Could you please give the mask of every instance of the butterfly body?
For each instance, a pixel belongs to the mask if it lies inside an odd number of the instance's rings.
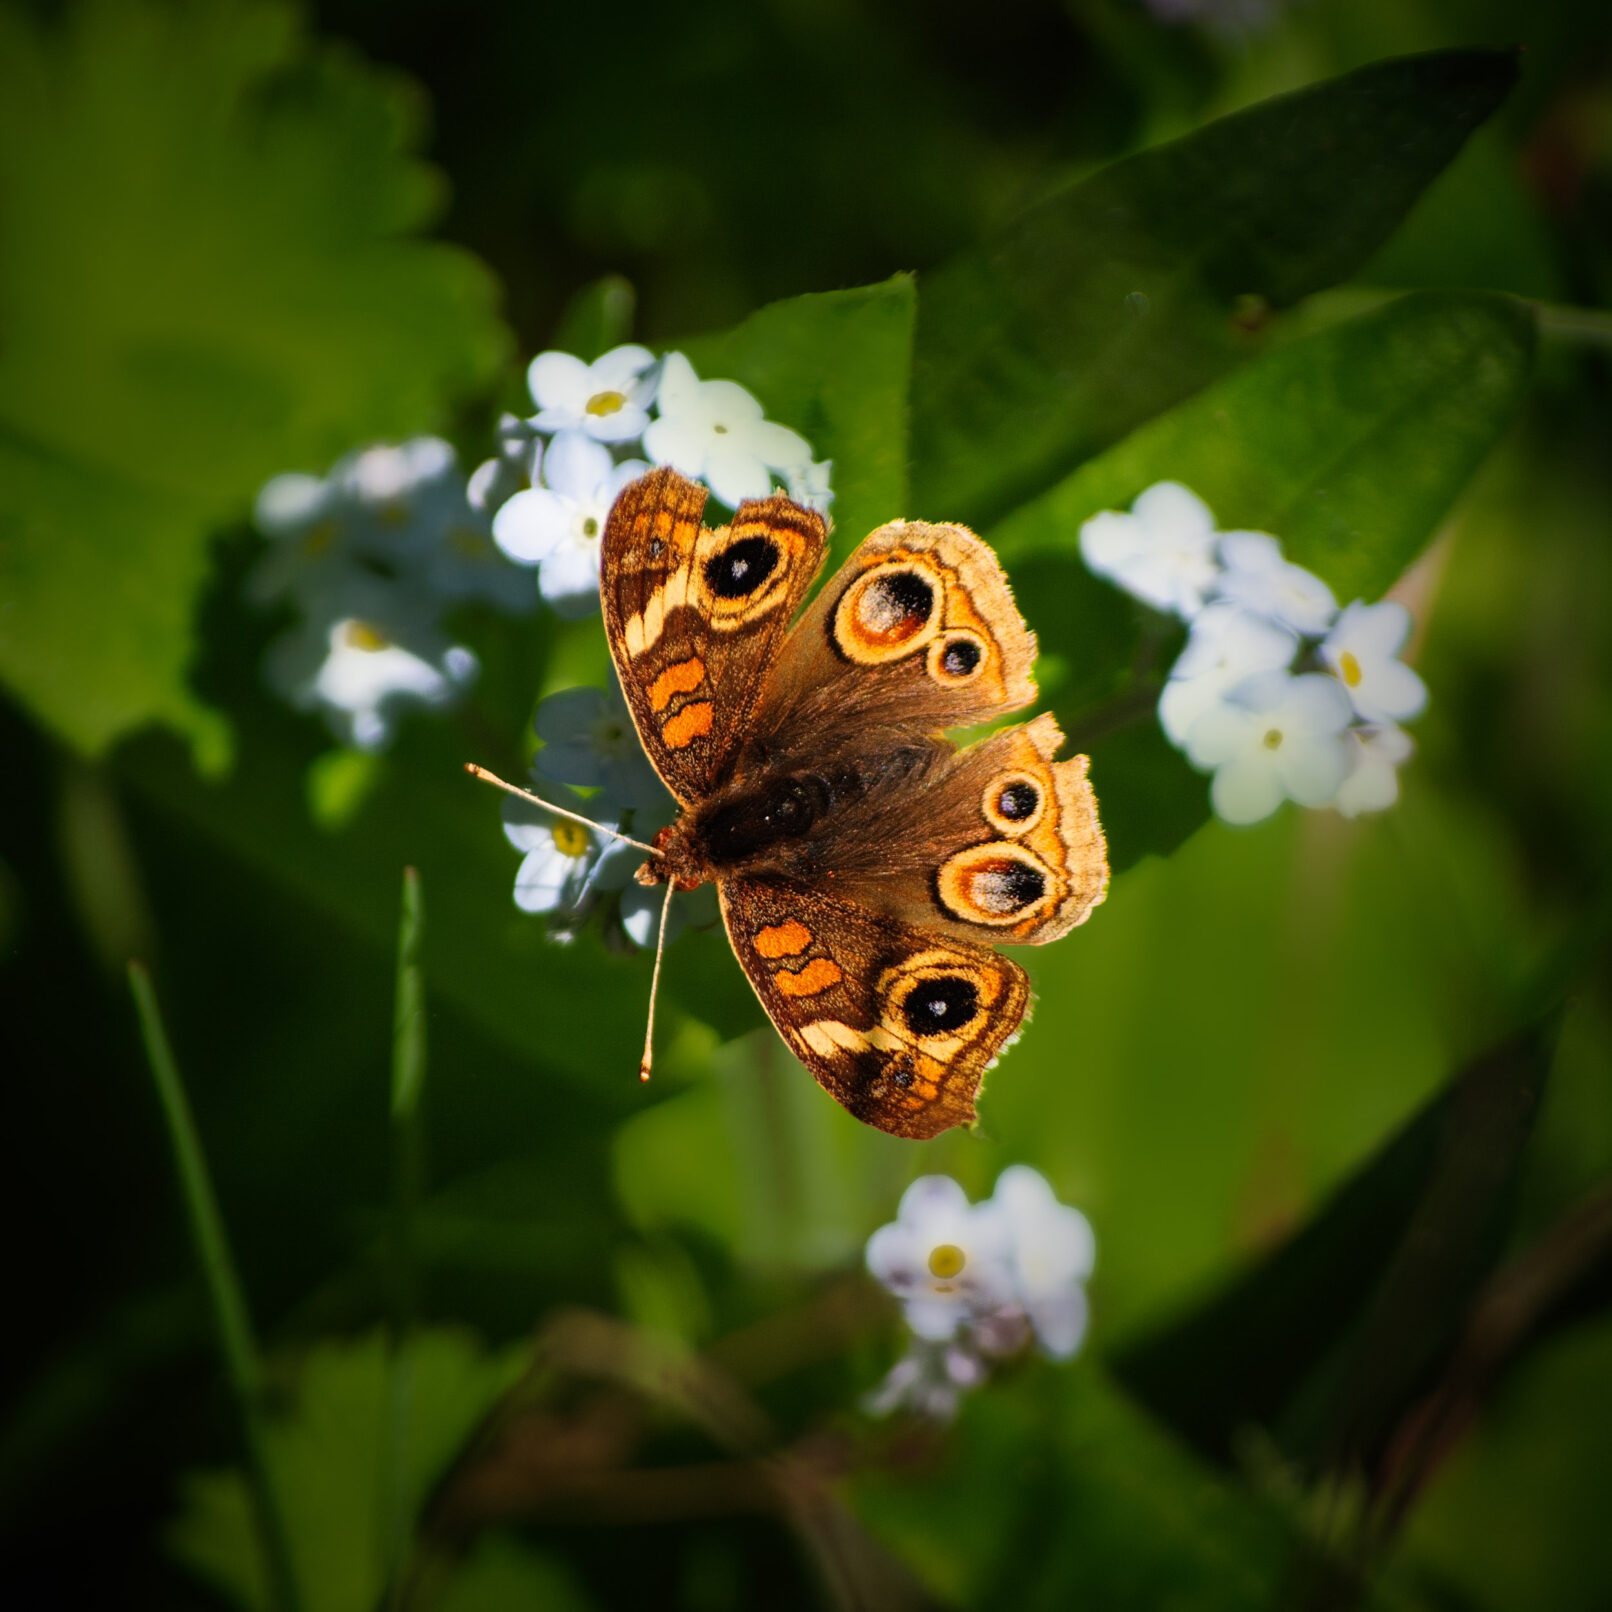
[[[624,489],[605,526],[601,586],[607,634],[640,739],[682,810],[638,875],[643,883],[715,884],[733,948],[770,1017],[823,1086],[858,1117],[892,1133],[920,1138],[971,1120],[982,1074],[1019,1026],[1030,1001],[1027,976],[994,945],[1050,941],[1084,919],[1106,889],[1106,855],[1083,757],[1054,761],[1062,736],[1049,715],[958,749],[943,731],[980,723],[1033,699],[1033,645],[992,551],[964,528],[897,521],[872,533],[795,621],[827,546],[823,518],[781,496],[743,504],[728,527],[703,528],[704,488],[662,469]]]

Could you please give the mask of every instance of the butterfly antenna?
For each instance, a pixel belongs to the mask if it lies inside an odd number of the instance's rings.
[[[653,1053],[653,1037],[657,991],[665,945],[666,928],[672,898],[676,888],[675,882],[668,879],[666,895],[661,910],[654,966],[652,976],[644,1050],[639,1071],[640,1082],[646,1082],[650,1079]]]
[[[510,784],[475,763],[465,763],[465,770],[473,776],[498,788],[511,795],[525,800],[552,814],[575,822],[643,851],[652,856],[658,854],[655,847],[577,813],[547,801],[533,793]]]

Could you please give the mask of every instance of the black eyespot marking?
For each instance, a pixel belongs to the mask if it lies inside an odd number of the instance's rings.
[[[944,976],[939,978],[920,980],[909,992],[902,1005],[902,1013],[911,1034],[922,1037],[953,1031],[970,1022],[978,1012],[978,990],[972,981],[958,976]]]
[[[649,559],[658,560],[665,553],[666,543],[661,539],[657,537],[651,539],[649,546]]]
[[[959,679],[968,677],[978,668],[984,655],[980,647],[972,638],[957,638],[946,644],[940,656],[940,667],[946,676]]]
[[[905,1089],[913,1083],[915,1077],[912,1071],[905,1067],[898,1067],[891,1072],[889,1077],[892,1083],[899,1088]]]
[[[1022,910],[1040,900],[1045,893],[1046,879],[1038,870],[1015,860],[976,870],[970,882],[970,893],[981,908],[989,912],[1004,915]]]
[[[996,801],[996,813],[1004,819],[1015,822],[1022,821],[1034,815],[1040,803],[1040,792],[1034,783],[1023,780],[1019,780],[1005,786],[1000,792]]]
[[[928,580],[913,571],[896,571],[879,576],[868,585],[856,608],[861,628],[871,636],[898,641],[907,639],[927,625],[935,605],[934,590]]]
[[[776,569],[780,558],[779,546],[771,539],[763,536],[753,536],[739,540],[705,562],[704,573],[707,586],[711,593],[722,599],[741,599],[757,591]]]

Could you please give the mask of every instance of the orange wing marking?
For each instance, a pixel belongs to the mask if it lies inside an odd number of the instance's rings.
[[[660,734],[664,742],[670,749],[679,750],[686,747],[696,738],[710,733],[713,721],[713,705],[709,702],[698,702],[686,706],[663,724]]]
[[[649,691],[649,700],[652,710],[658,713],[666,708],[674,696],[690,692],[699,687],[705,678],[705,664],[698,656],[694,656],[668,667],[656,678]]]
[[[785,957],[797,956],[810,945],[812,938],[811,932],[804,924],[792,919],[781,925],[765,927],[755,933],[753,938],[756,949],[761,956],[770,961]]]
[[[843,977],[841,968],[829,958],[819,956],[797,971],[782,970],[773,977],[773,982],[783,996],[795,998],[815,995],[840,982]]]

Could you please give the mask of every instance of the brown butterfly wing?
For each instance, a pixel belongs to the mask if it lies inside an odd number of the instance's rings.
[[[731,524],[711,531],[700,526],[707,490],[667,468],[645,475],[622,491],[609,515],[602,544],[601,595],[608,642],[640,739],[663,781],[683,805],[701,798],[725,775],[737,747],[751,729],[756,706],[796,611],[821,563],[828,531],[821,516],[780,496],[742,503]]]
[[[787,640],[755,717],[751,754],[793,763],[845,751],[892,747],[995,718],[1034,700],[1035,639],[1017,610],[1000,563],[988,545],[961,526],[902,521],[881,527],[864,540],[820,592]]]
[[[1041,944],[1058,938],[1083,921],[1106,894],[1108,871],[1105,846],[1084,756],[1054,760],[1063,739],[1055,718],[1046,713],[1031,722],[1004,729],[959,752],[941,743],[917,752],[919,764],[869,774],[866,790],[838,807],[819,835],[782,846],[771,868],[756,868],[810,888],[828,889],[839,901],[975,945]]]
[[[986,948],[949,939],[810,887],[763,879],[740,878],[720,881],[718,891],[731,943],[762,1004],[791,1048],[829,1094],[860,1120],[895,1135],[921,1140],[974,1119],[976,1094],[987,1068],[1019,1027],[1029,1002],[1029,979],[1018,965]]]

